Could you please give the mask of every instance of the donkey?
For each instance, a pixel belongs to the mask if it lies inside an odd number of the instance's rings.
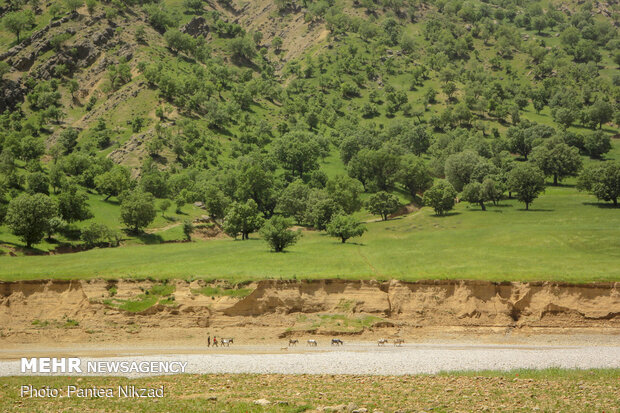
[[[383,346],[390,341],[387,339],[382,338],[380,339],[379,339],[377,343],[378,343],[378,346]]]
[[[232,344],[234,343],[233,338],[229,338],[225,339],[221,339],[220,344],[221,342],[221,346],[224,346],[229,347],[231,343]]]
[[[331,340],[331,344],[332,346],[335,345],[341,345],[339,346],[343,345],[343,341],[341,339],[337,339],[335,338]]]
[[[401,338],[397,338],[399,339],[394,339],[393,344],[394,342],[394,346],[400,346],[405,343],[405,340]]]
[[[316,347],[318,343],[317,342],[317,341],[313,339],[309,339],[308,341],[307,339],[307,346],[314,346]]]
[[[289,346],[296,346],[298,344],[299,340],[297,339],[290,339],[289,342]]]

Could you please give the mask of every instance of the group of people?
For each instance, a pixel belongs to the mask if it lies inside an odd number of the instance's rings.
[[[213,337],[213,340],[209,334],[207,341],[208,348],[209,346],[210,348],[212,344],[214,347],[218,347],[218,340],[216,336]]]

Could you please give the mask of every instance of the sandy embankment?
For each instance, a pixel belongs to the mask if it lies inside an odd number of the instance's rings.
[[[121,280],[117,281],[99,280],[0,282],[0,350],[34,351],[55,348],[100,350],[105,349],[153,348],[155,353],[199,351],[204,346],[207,335],[235,338],[237,344],[279,346],[290,338],[298,338],[302,342],[312,337],[324,342],[333,336],[343,337],[346,341],[371,342],[379,338],[404,338],[409,343],[441,342],[518,344],[615,345],[620,338],[620,283],[571,284],[546,282],[538,283],[496,283],[480,281],[424,281],[415,283],[335,280],[303,281],[266,280],[247,285],[253,290],[247,297],[207,296],[196,292],[207,283],[201,282],[170,281],[175,287],[173,305],[157,305],[138,313],[125,312],[109,305],[109,298],[131,300],[153,287],[152,281]],[[355,323],[362,318],[372,319],[366,324]]]

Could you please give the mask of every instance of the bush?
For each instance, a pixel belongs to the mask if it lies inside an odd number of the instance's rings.
[[[275,252],[282,252],[287,247],[295,244],[301,236],[301,230],[295,231],[289,229],[293,224],[292,220],[279,216],[274,216],[264,224],[260,231],[260,234]]]
[[[112,234],[110,230],[107,226],[93,222],[81,230],[81,239],[88,248],[92,248],[105,242],[110,240]]]

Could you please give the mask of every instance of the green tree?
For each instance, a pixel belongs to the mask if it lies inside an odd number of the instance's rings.
[[[251,199],[244,203],[236,202],[232,203],[225,217],[223,228],[225,233],[236,239],[240,233],[243,241],[249,239],[249,234],[258,230],[263,225],[264,220],[260,215],[257,204],[254,200]]]
[[[67,224],[63,219],[57,216],[53,216],[48,222],[47,234],[47,238],[48,240],[52,240],[54,234],[61,232],[65,227],[66,229]]]
[[[606,162],[592,165],[585,169],[578,178],[577,188],[582,191],[586,191],[591,193],[601,200],[613,202],[614,206],[618,207],[618,199],[620,196],[620,163],[616,162]]]
[[[189,11],[194,13],[195,14],[199,14],[202,12],[203,6],[203,0],[184,0],[183,3],[184,7]]]
[[[310,192],[310,188],[299,179],[297,179],[287,186],[281,193],[278,199],[278,208],[284,216],[290,217],[294,217],[298,224],[303,224],[308,204],[308,200]]]
[[[333,217],[343,211],[340,205],[330,196],[326,190],[320,189],[313,189],[310,193],[306,210],[305,222],[318,230],[324,230]]]
[[[131,182],[130,172],[125,168],[119,165],[116,165],[109,171],[95,177],[95,185],[99,194],[106,195],[105,200],[107,201],[110,197],[119,195],[124,191],[130,188]]]
[[[470,182],[473,173],[478,165],[482,162],[482,158],[475,152],[471,150],[465,150],[465,151],[450,155],[446,160],[444,167],[446,178],[457,191],[461,191],[466,184]]]
[[[486,191],[487,187],[482,184],[478,182],[472,182],[464,186],[461,196],[461,199],[472,204],[478,204],[484,212],[486,210],[485,202],[492,201],[492,194]]]
[[[26,248],[31,248],[32,245],[40,242],[48,230],[50,219],[56,215],[57,211],[56,206],[52,200],[46,195],[38,193],[33,195],[24,193],[10,201],[5,220],[14,235],[20,237],[26,244]]]
[[[576,176],[579,172],[582,166],[582,161],[577,148],[568,146],[567,144],[555,140],[551,140],[546,143],[535,148],[532,152],[532,160],[546,176],[553,176],[554,185],[556,185],[565,178],[569,176]]]
[[[164,37],[169,47],[175,51],[179,51],[191,55],[195,53],[196,45],[196,41],[191,35],[181,32],[177,29],[171,29],[165,32]]]
[[[457,193],[453,186],[448,181],[442,180],[437,180],[431,188],[424,193],[424,201],[427,206],[431,206],[437,215],[442,215],[453,208],[454,206]]]
[[[187,241],[191,241],[192,239],[192,235],[195,230],[195,228],[191,220],[185,220],[183,223],[183,232],[185,236]]]
[[[233,56],[238,59],[244,59],[251,60],[256,54],[256,48],[255,44],[253,40],[250,36],[246,36],[242,37],[236,37],[230,40],[228,44],[229,49]]]
[[[65,154],[71,153],[77,144],[79,134],[77,130],[72,127],[68,127],[70,128],[65,129],[60,133],[58,141],[62,147]]]
[[[70,12],[74,12],[85,3],[84,2],[83,0],[64,0],[65,5]]]
[[[203,196],[205,207],[211,218],[215,220],[223,219],[227,208],[230,203],[230,200],[221,189],[216,186],[211,184],[206,186],[203,191]]]
[[[517,193],[516,198],[525,204],[527,210],[529,209],[529,205],[545,190],[544,181],[544,175],[541,170],[537,167],[528,163],[523,163],[514,167],[508,174],[508,182],[507,182],[509,190]]]
[[[278,215],[275,215],[267,221],[265,223],[260,230],[260,234],[275,252],[282,252],[287,247],[295,244],[301,236],[301,230],[294,231],[289,229],[293,224],[291,220]]]
[[[20,41],[20,34],[34,25],[34,15],[29,11],[16,11],[7,14],[3,19],[4,26],[7,30],[16,35],[18,44]]]
[[[527,160],[529,155],[533,148],[534,144],[534,137],[528,133],[526,129],[519,127],[509,127],[507,133],[507,138],[510,150],[523,156]]]
[[[433,180],[429,170],[424,161],[420,158],[414,155],[406,155],[401,160],[401,167],[398,176],[398,181],[405,186],[415,201],[416,194],[421,194],[432,186]]]
[[[36,193],[40,193],[48,195],[49,193],[49,178],[45,173],[41,172],[33,172],[28,174],[26,179],[28,184],[28,191],[32,194]]]
[[[384,191],[380,191],[370,196],[367,202],[366,207],[372,214],[376,215],[380,215],[384,221],[387,220],[389,215],[395,212],[399,208],[400,204],[398,198],[394,195]]]
[[[160,204],[159,208],[162,214],[162,216],[164,216],[171,206],[171,201],[167,199],[164,199]]]
[[[362,202],[360,197],[363,192],[363,185],[357,180],[344,175],[338,175],[328,180],[326,187],[329,196],[342,210],[346,214],[351,214],[359,210],[362,206]]]
[[[8,63],[4,61],[0,61],[0,83],[2,83],[3,78],[5,74],[9,73],[11,69],[11,67]]]
[[[336,215],[327,226],[327,231],[330,236],[340,238],[342,243],[345,243],[350,238],[363,236],[361,235],[368,230],[364,225],[351,215]]]
[[[97,1],[95,0],[86,0],[85,2],[89,15],[93,15],[97,5]]]
[[[284,169],[290,171],[293,176],[303,177],[304,173],[310,172],[318,168],[318,160],[321,153],[321,148],[316,138],[312,133],[300,131],[294,131],[286,134],[274,141],[274,153]]]
[[[591,120],[599,125],[599,129],[602,129],[602,125],[612,120],[614,111],[613,106],[609,102],[599,99],[589,108],[589,116]]]
[[[74,184],[70,184],[63,188],[57,199],[58,205],[58,211],[61,218],[69,223],[86,220],[94,217],[89,208],[87,194],[83,191],[79,190],[78,186]]]
[[[135,233],[139,233],[144,228],[150,224],[156,218],[156,211],[154,205],[154,196],[148,192],[136,191],[131,192],[125,192],[121,197],[121,221]]]
[[[592,158],[599,159],[608,152],[612,149],[611,140],[610,136],[606,134],[601,130],[598,130],[593,133],[586,135],[584,141],[584,147],[586,151]]]
[[[94,222],[81,229],[81,234],[80,238],[88,248],[92,248],[108,240],[111,234],[110,229],[105,225]]]

